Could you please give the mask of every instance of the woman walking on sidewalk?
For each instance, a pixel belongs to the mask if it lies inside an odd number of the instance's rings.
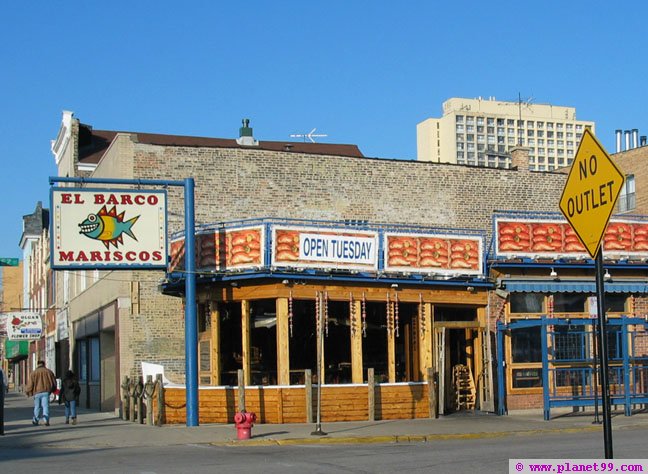
[[[65,402],[65,424],[69,424],[71,419],[71,423],[75,426],[77,415],[77,407],[80,391],[80,386],[76,377],[72,371],[68,370],[62,381],[61,394],[58,402]]]

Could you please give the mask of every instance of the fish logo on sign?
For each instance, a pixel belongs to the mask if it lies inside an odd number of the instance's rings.
[[[123,244],[123,233],[138,241],[132,230],[132,226],[136,223],[140,216],[136,216],[124,222],[124,212],[117,214],[116,205],[109,210],[104,205],[98,213],[89,215],[84,221],[79,224],[80,229],[80,233],[89,238],[101,241],[108,250],[111,244],[117,249],[119,244]]]

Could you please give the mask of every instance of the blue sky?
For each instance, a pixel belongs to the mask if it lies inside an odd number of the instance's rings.
[[[614,130],[635,128],[648,135],[645,26],[648,10],[646,2],[568,1],[522,2],[516,1],[410,2],[364,1],[288,1],[260,2],[162,1],[37,1],[4,3],[0,17],[0,159],[2,163],[0,257],[18,257],[23,215],[32,213],[39,199],[49,207],[49,177],[56,173],[50,145],[59,128],[62,110],[71,110],[83,122],[102,129],[235,138],[242,118],[249,117],[257,139],[287,141],[290,135],[316,129],[331,143],[356,143],[367,157],[414,159],[416,155],[416,123],[441,114],[441,103],[449,97],[495,96],[499,100],[531,99],[535,102],[577,107],[577,119],[596,121],[597,136],[610,153],[614,151]]]

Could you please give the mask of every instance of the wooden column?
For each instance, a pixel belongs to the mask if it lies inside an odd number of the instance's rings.
[[[413,368],[411,363],[412,359],[411,331],[411,324],[403,324],[401,337],[405,338],[404,339],[405,359],[405,372],[406,380],[409,381],[413,380],[412,373]]]
[[[244,372],[244,383],[246,386],[251,385],[251,366],[250,341],[251,335],[250,306],[250,302],[247,300],[241,300],[241,313],[242,345],[242,368]]]
[[[220,355],[220,309],[217,302],[212,301],[210,304],[210,327],[211,335],[210,333],[211,343],[211,385],[221,385],[220,371],[221,362]]]
[[[434,316],[433,311],[433,306],[429,303],[423,303],[424,321],[421,321],[419,325],[419,336],[420,374],[426,380],[428,380],[428,369],[433,368],[433,344],[434,336],[433,332],[434,328],[433,321]]]
[[[387,356],[388,378],[388,383],[395,383],[396,379],[396,371],[395,348],[395,321],[392,320],[390,324],[392,328],[391,332],[388,326],[387,335]]]
[[[354,301],[353,303],[355,316],[355,320],[351,326],[356,328],[355,334],[351,333],[351,357],[352,383],[357,384],[361,384],[364,382],[363,377],[363,366],[362,343],[363,336],[362,331],[361,301]]]
[[[289,370],[289,332],[288,309],[288,298],[276,298],[276,334],[277,356],[277,385],[290,385]]]

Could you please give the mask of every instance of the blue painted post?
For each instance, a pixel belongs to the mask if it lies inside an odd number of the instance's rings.
[[[625,411],[625,416],[631,416],[632,412],[631,407],[630,376],[630,371],[631,369],[629,359],[628,328],[628,324],[625,316],[622,316],[622,335],[621,333],[622,341],[623,366],[624,382],[624,389]]]
[[[498,321],[497,324],[497,365],[498,369],[497,373],[498,379],[498,415],[505,415],[505,386],[504,382],[505,378],[505,372],[503,351],[504,345],[503,335],[505,329],[505,325]]]
[[[198,349],[197,315],[196,304],[195,243],[194,185],[194,178],[186,178],[184,182],[185,198],[185,268],[186,272],[185,285],[185,345],[186,367],[186,423],[187,427],[198,426],[199,422],[198,399],[198,363],[197,359]]]
[[[543,389],[544,411],[544,420],[550,420],[550,409],[549,376],[549,369],[548,344],[547,337],[548,339],[547,321],[546,317],[542,316],[541,336],[542,358],[542,381]]]

